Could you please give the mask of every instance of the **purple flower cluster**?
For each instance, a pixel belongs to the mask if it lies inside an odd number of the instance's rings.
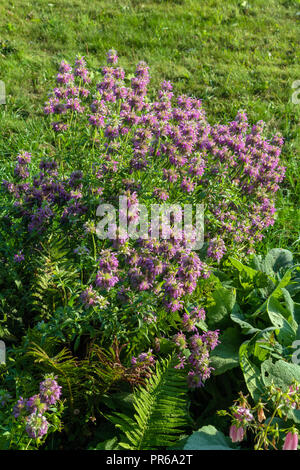
[[[14,417],[17,418],[26,410],[26,402],[27,400],[22,397],[21,396],[15,405],[14,405],[12,414],[13,414]]]
[[[134,248],[129,249],[126,256],[127,265],[129,265],[128,276],[132,290],[133,289],[141,291],[153,290],[162,300],[167,309],[173,312],[183,309],[183,299],[186,294],[191,294],[196,288],[198,279],[207,277],[209,274],[208,266],[200,260],[199,256],[188,248],[188,244],[186,240],[180,240],[172,237],[168,240],[148,239],[140,239]]]
[[[0,390],[0,407],[4,407],[10,400],[11,399],[11,395],[6,391],[4,390]]]
[[[33,156],[27,152],[23,152],[19,154],[17,158],[17,162],[16,166],[14,170],[14,175],[19,179],[24,179],[28,178],[29,174],[28,168],[27,164],[31,162],[31,157]]]
[[[98,261],[100,269],[97,273],[95,282],[96,286],[105,289],[109,289],[113,287],[118,283],[119,279],[117,275],[118,265],[118,260],[115,254],[109,250],[104,250],[101,252],[101,256]]]
[[[150,79],[149,68],[143,61],[138,64],[128,87],[123,69],[117,66],[118,59],[117,52],[112,49],[107,53],[107,66],[102,68],[102,80],[96,86],[98,94],[83,92],[80,87],[74,87],[74,80],[79,78],[91,87],[83,57],[76,60],[73,75],[71,66],[62,62],[57,80],[61,86],[55,89],[45,108],[46,114],[53,114],[64,117],[64,125],[69,126],[72,120],[68,110],[83,114],[91,126],[101,130],[98,145],[103,148],[106,161],[98,171],[99,176],[118,179],[120,170],[131,175],[132,184],[138,185],[141,172],[145,172],[151,176],[146,180],[148,187],[153,179],[152,196],[160,201],[171,200],[171,194],[190,196],[205,192],[206,214],[206,239],[209,243],[207,255],[219,263],[225,252],[229,254],[237,245],[242,247],[245,254],[254,252],[256,242],[261,240],[263,230],[274,223],[274,197],[285,174],[285,169],[279,162],[283,138],[276,134],[270,140],[263,137],[264,123],[260,121],[255,125],[249,126],[245,112],[239,112],[234,120],[226,125],[219,124],[212,126],[207,122],[201,101],[184,95],[175,98],[172,89],[172,84],[167,81],[162,82],[156,100],[151,102],[147,96],[147,88]],[[130,146],[130,158],[123,162],[122,136],[126,144]],[[158,185],[157,177],[158,173],[165,184],[164,188]],[[87,104],[83,110],[80,98],[87,100]],[[63,124],[55,123],[55,128],[60,129]]]
[[[92,286],[90,286],[82,292],[80,296],[83,303],[86,307],[89,307],[94,305],[97,303],[97,299],[98,297],[96,292],[94,291]]]
[[[33,439],[37,439],[46,435],[48,430],[49,424],[45,416],[44,417],[41,413],[33,412],[27,417],[26,424],[26,431],[29,437]]]
[[[75,61],[74,70],[72,74],[72,67],[67,63],[63,61],[61,62],[56,79],[58,86],[54,88],[53,92],[45,104],[44,109],[45,114],[50,115],[58,115],[60,118],[70,116],[74,113],[82,114],[85,110],[85,105],[81,102],[89,96],[90,92],[85,86],[90,83],[90,78],[84,57],[77,57]],[[67,131],[69,127],[67,123],[61,120],[62,121],[54,121],[50,124],[55,132],[63,132]]]
[[[175,368],[188,368],[188,384],[190,388],[195,388],[202,387],[207,379],[210,377],[213,368],[209,366],[210,361],[209,354],[219,343],[219,330],[211,331],[207,331],[202,334],[199,334],[199,326],[197,326],[198,321],[205,319],[205,312],[203,308],[196,308],[198,307],[192,309],[190,313],[185,313],[182,318],[182,331],[174,335],[173,340],[178,350],[179,350],[177,355],[178,363]],[[194,334],[188,336],[185,334],[193,332]]]
[[[62,387],[58,385],[57,381],[54,379],[57,377],[49,376],[45,378],[45,380],[40,383],[40,396],[42,401],[48,405],[52,405],[56,403],[59,399],[61,395],[61,391]]]
[[[25,260],[24,253],[23,255],[22,250],[19,251],[19,252],[14,255],[14,260],[16,263],[20,263]]]
[[[54,405],[60,399],[62,386],[59,386],[53,375],[48,375],[40,384],[40,390],[39,394],[34,395],[28,399],[20,397],[13,409],[12,414],[16,419],[23,418],[26,425],[26,431],[29,436],[34,439],[40,438],[46,434],[48,430],[49,424],[44,414],[48,410],[49,406]]]
[[[43,398],[39,395],[35,395],[31,397],[26,401],[26,406],[27,410],[31,413],[34,413],[39,412],[37,413],[42,413],[46,411],[48,407],[47,403],[43,401]]]
[[[209,241],[209,244],[207,252],[208,257],[212,258],[218,262],[221,260],[226,250],[225,244],[223,239],[219,238],[213,238],[213,239]]]
[[[72,218],[80,216],[87,212],[87,207],[81,202],[82,174],[80,171],[75,171],[66,179],[58,177],[57,164],[54,160],[42,160],[39,165],[40,169],[40,174],[31,176],[31,182],[13,183],[4,180],[2,183],[4,189],[16,199],[14,205],[16,212],[16,216],[23,219],[27,227],[29,232],[35,231],[40,232],[44,230],[56,213],[60,214],[60,223],[72,220]],[[21,164],[23,168],[25,164],[20,162],[30,162],[30,156],[25,152],[17,156],[18,163],[17,169]],[[24,255],[20,252],[15,255],[15,262],[21,262]],[[30,173],[26,166],[26,178],[29,178]],[[27,156],[25,161],[24,156]]]
[[[110,64],[117,64],[118,60],[117,52],[113,49],[110,49],[107,54],[107,62]]]
[[[153,355],[152,354],[152,350],[151,348],[148,352],[144,352],[140,354],[137,358],[133,356],[131,359],[131,363],[134,368],[139,369],[140,374],[141,373],[146,373],[152,370],[150,369],[155,365],[156,361]]]

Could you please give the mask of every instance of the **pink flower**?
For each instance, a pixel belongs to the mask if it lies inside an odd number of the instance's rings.
[[[234,442],[240,442],[243,440],[245,432],[243,427],[237,427],[236,425],[232,425],[230,428],[229,435],[233,443]]]
[[[253,420],[253,415],[251,414],[249,409],[243,407],[239,407],[236,411],[238,412],[234,414],[235,417],[241,421],[246,420],[244,421],[249,421]],[[213,332],[211,333],[215,333],[217,332]],[[220,330],[215,330],[218,331]],[[206,332],[209,333],[211,332]]]
[[[283,446],[283,450],[297,450],[298,444],[298,434],[294,432],[288,432],[288,433],[286,436],[285,441]]]

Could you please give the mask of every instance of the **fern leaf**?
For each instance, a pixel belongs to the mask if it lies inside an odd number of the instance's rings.
[[[183,372],[174,368],[176,361],[172,356],[157,364],[156,371],[148,380],[145,387],[139,389],[135,394],[133,404],[135,411],[133,419],[117,413],[110,417],[111,421],[122,431],[123,435],[119,444],[123,449],[142,450],[149,450],[161,447],[167,447],[172,445],[179,437],[183,433],[182,429],[188,425],[187,410],[187,388],[186,379]]]

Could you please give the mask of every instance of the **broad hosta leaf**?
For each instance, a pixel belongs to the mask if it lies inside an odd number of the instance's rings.
[[[270,345],[270,339],[266,339],[263,338],[256,340],[253,351],[253,356],[259,360],[261,363],[269,357],[270,353],[274,353],[274,345],[272,348]],[[282,356],[278,356],[278,358],[281,357]]]
[[[219,375],[239,365],[239,350],[242,340],[240,332],[235,328],[230,327],[226,329],[220,338],[220,344],[212,351],[211,356],[211,363],[214,368],[214,375]]]
[[[209,426],[204,426],[197,431],[192,434],[185,442],[182,448],[184,450],[234,450],[229,446],[230,441],[225,437],[223,433],[217,430],[214,426],[208,425]]]
[[[289,386],[295,381],[300,382],[300,367],[299,365],[286,362],[283,360],[278,360],[274,364],[270,358],[262,363],[261,368],[262,375],[262,379],[265,385],[268,386],[274,383],[274,385],[287,392]]]

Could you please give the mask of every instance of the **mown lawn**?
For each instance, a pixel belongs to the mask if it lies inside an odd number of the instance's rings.
[[[288,167],[287,176],[277,204],[279,215],[276,224],[260,248],[264,252],[271,246],[288,246],[295,252],[299,247],[299,201],[300,197],[299,170],[299,128],[300,106],[292,103],[293,81],[300,80],[299,51],[300,1],[258,0],[225,2],[220,0],[105,0],[101,1],[65,0],[10,1],[0,0],[0,80],[5,82],[7,93],[7,105],[0,105],[0,142],[1,174],[5,174],[18,150],[23,149],[34,152],[46,151],[40,138],[45,122],[42,115],[42,105],[52,84],[60,60],[64,58],[72,62],[78,53],[86,56],[90,68],[95,70],[104,63],[106,51],[113,47],[118,51],[121,65],[133,68],[139,60],[145,60],[150,65],[153,91],[164,78],[175,83],[175,93],[185,93],[202,98],[210,123],[232,120],[239,109],[247,110],[250,121],[265,120],[270,130],[279,130],[286,140],[283,157]]]

